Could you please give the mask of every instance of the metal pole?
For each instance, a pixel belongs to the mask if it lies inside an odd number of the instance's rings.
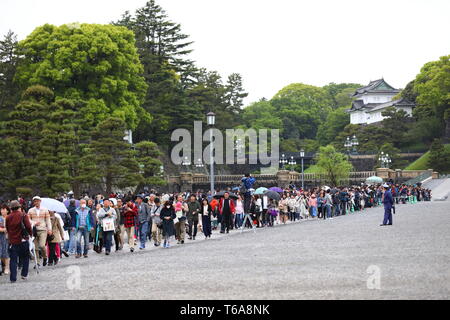
[[[213,136],[212,127],[210,130],[210,139],[211,143],[210,154],[210,180],[211,196],[215,195],[214,194],[214,168],[213,149]]]
[[[302,190],[304,190],[304,170],[303,157],[301,158],[302,172]]]

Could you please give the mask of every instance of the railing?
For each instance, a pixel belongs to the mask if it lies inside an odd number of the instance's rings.
[[[432,176],[432,172],[428,171],[424,173],[416,177],[405,182],[403,182],[407,185],[413,185],[423,181]]]

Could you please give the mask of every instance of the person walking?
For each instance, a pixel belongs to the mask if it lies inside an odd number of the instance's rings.
[[[311,211],[311,215],[313,218],[317,217],[317,199],[315,193],[312,193],[312,194],[308,202],[308,205]]]
[[[199,214],[201,210],[199,202],[197,200],[195,195],[191,195],[190,200],[187,205],[188,205],[188,209],[187,218],[189,225],[189,230],[188,232],[190,241],[191,240],[195,240],[196,235],[197,233],[199,218]]]
[[[52,234],[52,229],[49,212],[46,208],[41,208],[41,199],[39,196],[35,196],[32,200],[34,205],[35,206],[28,211],[28,215],[33,225],[36,229],[36,236],[34,240],[34,244],[37,249],[36,255],[37,263],[39,264],[40,259],[43,258],[43,266],[47,266],[47,252],[46,248],[47,236]]]
[[[95,222],[93,216],[89,207],[87,207],[86,200],[82,199],[80,202],[80,207],[77,208],[75,212],[75,224],[73,229],[76,235],[76,258],[80,258],[83,253],[84,258],[88,258],[89,244],[89,233],[93,230]],[[83,250],[81,244],[83,238],[84,245]]]
[[[324,208],[323,219],[325,220],[326,218],[331,219],[332,219],[331,214],[331,210],[333,201],[330,193],[330,189],[327,189],[325,194],[324,201]]]
[[[21,210],[21,205],[17,200],[11,201],[11,213],[6,218],[5,224],[9,242],[10,270],[10,279],[11,283],[17,282],[17,265],[18,259],[21,263],[21,277],[23,280],[27,280],[29,265],[29,238],[32,233],[32,225],[29,216],[24,214]]]
[[[69,234],[69,238],[65,240],[64,247],[64,251],[68,252],[70,254],[75,254],[76,252],[76,242],[77,244],[76,237],[75,225],[76,221],[76,210],[77,208],[75,204],[76,203],[74,199],[71,199],[69,203],[68,210],[68,212],[71,218],[70,225],[69,223],[65,223],[64,228]]]
[[[229,198],[229,193],[228,191],[224,193],[224,197],[220,199],[219,208],[219,212],[222,218],[221,219],[221,229],[220,233],[225,233],[225,229],[228,234],[230,229],[231,223],[231,218],[233,213],[234,215],[235,211],[235,205],[231,198]],[[248,210],[247,212],[245,212],[246,216],[250,214]],[[245,206],[244,209],[245,211]],[[245,224],[245,219],[244,222]]]
[[[165,248],[169,248],[170,246],[170,238],[175,234],[174,219],[177,217],[172,203],[171,201],[166,201],[163,208],[162,207],[160,216],[163,222],[162,223],[164,242],[163,247]]]
[[[117,203],[114,207],[116,211],[117,216],[116,225],[115,224],[116,229],[114,235],[114,240],[116,248],[116,252],[123,249],[123,240],[124,226],[124,222],[123,211],[124,211],[122,199],[118,198],[120,199],[117,199]]]
[[[49,255],[49,257],[48,266],[57,265],[58,261],[57,252],[57,245],[63,241],[64,239],[64,230],[62,226],[61,225],[60,221],[53,211],[49,211],[52,228],[53,232],[51,236],[48,237]]]
[[[140,245],[139,248],[141,250],[145,249],[145,246],[147,238],[147,234],[149,229],[149,225],[151,220],[150,208],[147,204],[143,202],[144,196],[142,195],[138,195],[136,200],[136,204],[138,211],[139,234]]]
[[[211,206],[209,203],[207,198],[203,198],[202,201],[201,209],[202,223],[202,229],[205,236],[205,239],[210,238],[212,233],[211,226],[211,219],[212,213],[213,211]]]
[[[383,185],[384,191],[384,192],[382,196],[382,202],[384,206],[384,218],[383,222],[380,226],[392,225],[392,210],[394,202],[393,199],[392,194],[389,188],[389,185],[385,184]]]
[[[242,197],[239,193],[237,201],[236,199],[236,203],[235,212],[236,212],[235,217],[235,223],[236,229],[241,228],[242,224],[243,224],[244,210],[244,202]]]
[[[188,210],[188,208],[187,204],[183,201],[183,197],[182,195],[178,195],[177,200],[174,207],[177,221],[175,224],[176,236],[177,241],[178,239],[178,244],[184,244],[186,231],[186,215],[185,215]]]
[[[162,207],[159,198],[155,198],[152,206],[150,216],[151,214],[151,219],[152,223],[151,232],[154,243],[154,246],[160,246],[162,239],[162,224],[163,222],[160,216],[161,214]]]
[[[10,272],[9,269],[9,259],[8,244],[8,240],[6,226],[6,219],[8,215],[9,215],[11,211],[9,207],[5,203],[0,210],[0,254],[1,266],[0,275],[4,274],[8,276]]]
[[[131,199],[128,199],[128,200],[124,208],[124,229],[127,234],[128,242],[130,250],[130,252],[134,252],[135,243],[134,239],[135,229],[135,218],[138,214],[138,210],[136,205],[133,203]]]
[[[105,250],[105,255],[109,255],[111,251],[112,242],[112,238],[115,230],[114,226],[114,222],[116,219],[116,212],[112,206],[111,208],[111,203],[109,199],[105,199],[103,202],[103,208],[101,208],[97,214],[97,218],[99,219],[99,223],[102,229],[103,238],[104,242]]]

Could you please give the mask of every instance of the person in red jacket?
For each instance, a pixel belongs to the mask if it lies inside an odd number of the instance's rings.
[[[226,228],[226,233],[229,233],[229,230],[232,223],[232,216],[235,212],[235,206],[234,201],[230,198],[229,197],[229,193],[225,191],[223,199],[222,197],[219,204],[219,213],[220,213],[222,217],[221,222],[221,229],[220,233],[224,233]]]
[[[11,202],[11,213],[6,218],[6,223],[5,223],[8,235],[10,246],[9,250],[10,256],[10,280],[13,284],[17,279],[17,262],[19,258],[22,263],[21,278],[26,281],[28,275],[29,261],[29,237],[32,233],[31,223],[29,217],[22,212],[20,203],[15,200]],[[26,230],[26,234],[22,228],[22,220]]]
[[[136,218],[138,214],[138,209],[131,199],[129,199],[126,204],[123,211],[124,223],[124,228],[128,238],[128,243],[130,248],[130,252],[134,252],[135,242],[135,224]]]

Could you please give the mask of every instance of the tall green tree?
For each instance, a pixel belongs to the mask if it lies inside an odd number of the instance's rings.
[[[91,169],[94,168],[95,176],[95,182],[104,186],[106,194],[110,194],[115,188],[123,189],[129,187],[136,187],[142,182],[143,178],[140,172],[139,164],[135,157],[135,153],[130,144],[123,139],[126,124],[122,119],[109,117],[98,124],[93,132],[92,139],[87,149],[87,153],[82,160],[85,164],[91,163]],[[85,169],[90,167],[84,164]]]
[[[138,189],[139,191],[143,186],[147,186],[154,187],[161,186],[167,184],[163,177],[161,168],[163,164],[158,158],[161,156],[161,152],[159,150],[157,146],[154,142],[145,141],[141,141],[135,145],[137,153],[136,157],[140,167],[140,172],[144,179]]]
[[[8,114],[18,102],[20,98],[19,90],[17,86],[14,82],[14,78],[16,73],[17,65],[19,61],[19,56],[17,51],[18,45],[17,36],[13,31],[9,31],[0,42],[0,121],[5,119]]]
[[[334,110],[328,113],[326,120],[320,124],[317,133],[317,139],[321,145],[327,145],[331,143],[336,137],[350,122],[350,115],[346,111],[349,107],[344,106]]]
[[[429,158],[428,159],[428,167],[440,173],[450,173],[450,149],[445,149],[440,139],[435,139],[431,145]]]
[[[14,110],[10,112],[7,120],[2,122],[0,134],[3,140],[1,144],[3,157],[2,162],[1,179],[3,182],[5,191],[14,197],[19,193],[25,193],[29,195],[40,191],[38,187],[40,183],[39,162],[38,158],[41,152],[41,141],[44,135],[44,129],[50,113],[50,107],[54,97],[53,93],[50,89],[43,86],[36,85],[30,87],[24,91],[20,103],[15,106]]]
[[[22,87],[39,84],[52,88],[56,97],[86,101],[86,118],[100,121],[111,115],[126,121],[127,128],[134,129],[141,120],[150,120],[150,115],[141,107],[147,88],[144,78],[140,76],[143,71],[135,45],[134,33],[121,26],[89,24],[68,24],[57,27],[49,24],[37,28],[24,40],[19,43],[19,49],[24,59],[17,68],[16,79]]]
[[[337,152],[333,146],[329,145],[328,146],[320,148],[315,160],[320,173],[324,175],[327,182],[333,186],[337,186],[348,181],[350,172],[352,168],[351,163],[347,160],[347,156],[341,153]]]

